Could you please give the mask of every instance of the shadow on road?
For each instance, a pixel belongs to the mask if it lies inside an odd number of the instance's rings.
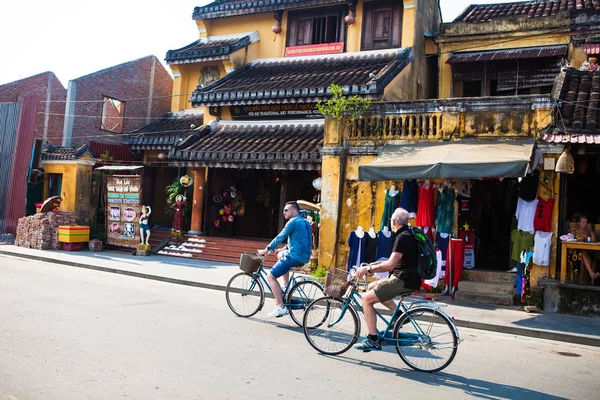
[[[496,399],[500,398],[513,399],[524,399],[541,398],[553,400],[564,399],[563,397],[554,396],[546,393],[520,387],[487,381],[479,379],[473,379],[444,372],[432,373],[425,373],[412,370],[407,367],[404,369],[396,368],[370,361],[365,361],[343,356],[322,356],[347,363],[366,367],[378,371],[395,375],[406,379],[410,379],[420,383],[436,386],[456,389],[461,390],[466,394],[473,397],[487,399]]]

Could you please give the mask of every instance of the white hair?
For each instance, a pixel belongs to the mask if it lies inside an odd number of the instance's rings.
[[[402,208],[397,208],[393,213],[391,218],[397,222],[400,225],[404,226],[408,224],[409,216],[409,215],[408,211]]]

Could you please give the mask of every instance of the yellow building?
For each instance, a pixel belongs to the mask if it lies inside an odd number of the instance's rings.
[[[192,231],[210,235],[267,238],[275,236],[284,223],[281,211],[286,201],[301,199],[317,202],[321,193],[311,184],[321,173],[321,149],[324,133],[324,121],[315,108],[316,103],[330,98],[329,86],[334,83],[343,87],[344,93],[378,101],[431,98],[436,96],[437,59],[425,55],[437,53],[432,37],[440,21],[438,1],[368,1],[294,0],[284,3],[272,0],[257,6],[255,2],[219,1],[195,9],[193,14],[200,36],[187,46],[168,52],[166,59],[175,76],[172,107],[173,113],[192,107],[203,111],[205,128],[196,137],[172,147],[168,154],[169,165],[191,170],[196,182],[202,182],[202,189],[194,192],[194,208],[192,216]],[[230,195],[232,191],[238,196],[234,200]]]
[[[577,208],[574,194],[569,194],[570,181],[578,179],[559,173],[556,160],[567,143],[578,152],[574,159],[590,175],[596,166],[590,153],[595,151],[595,106],[585,105],[600,81],[575,74],[564,82],[555,80],[560,72],[562,59],[570,59],[578,68],[588,56],[592,63],[600,50],[598,43],[598,16],[580,9],[585,7],[584,2],[541,1],[470,6],[452,23],[442,25],[436,40],[439,46],[439,94],[442,99],[417,102],[399,102],[374,106],[372,115],[328,125],[323,150],[323,210],[322,230],[336,233],[322,237],[320,245],[320,264],[330,267],[350,265],[347,241],[357,227],[379,229],[383,226],[387,190],[409,191],[403,187],[406,180],[416,179],[425,184],[429,181],[442,190],[453,185],[464,196],[466,180],[471,188],[468,215],[459,216],[463,203],[457,203],[451,234],[458,238],[474,231],[474,258],[468,261],[473,270],[464,270],[457,294],[458,298],[513,305],[515,274],[503,272],[517,266],[520,250],[533,250],[537,232],[549,237],[547,258],[535,258],[529,276],[531,288],[571,276],[559,262],[560,246],[559,236],[564,233],[563,224]],[[543,228],[522,225],[531,211],[544,216]],[[565,126],[556,112],[568,107],[566,101],[572,106]],[[529,230],[527,246],[514,241],[513,231],[520,235]],[[499,151],[506,146],[512,146],[516,159]],[[587,206],[589,218],[597,219],[597,209]],[[480,160],[483,153],[488,162],[495,162],[492,169]],[[576,106],[580,103],[577,122],[572,126]],[[520,170],[509,168],[516,160]],[[420,225],[418,217],[411,223]],[[581,276],[589,282],[584,271]]]

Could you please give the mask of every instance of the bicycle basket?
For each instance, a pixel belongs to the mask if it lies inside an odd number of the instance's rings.
[[[262,262],[262,258],[255,253],[251,252],[241,253],[240,259],[239,268],[243,271],[247,273],[252,273],[256,272],[259,268]]]
[[[335,268],[327,271],[324,292],[325,294],[334,298],[341,298],[345,293],[350,283],[348,279],[348,271],[341,269]]]

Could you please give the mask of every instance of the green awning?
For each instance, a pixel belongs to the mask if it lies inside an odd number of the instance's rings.
[[[386,145],[378,157],[371,163],[359,166],[359,180],[366,181],[399,180],[410,179],[441,178],[457,178],[470,179],[496,177],[525,177],[534,150],[534,139],[529,140],[499,141],[464,141],[442,142],[424,142],[401,145]]]

